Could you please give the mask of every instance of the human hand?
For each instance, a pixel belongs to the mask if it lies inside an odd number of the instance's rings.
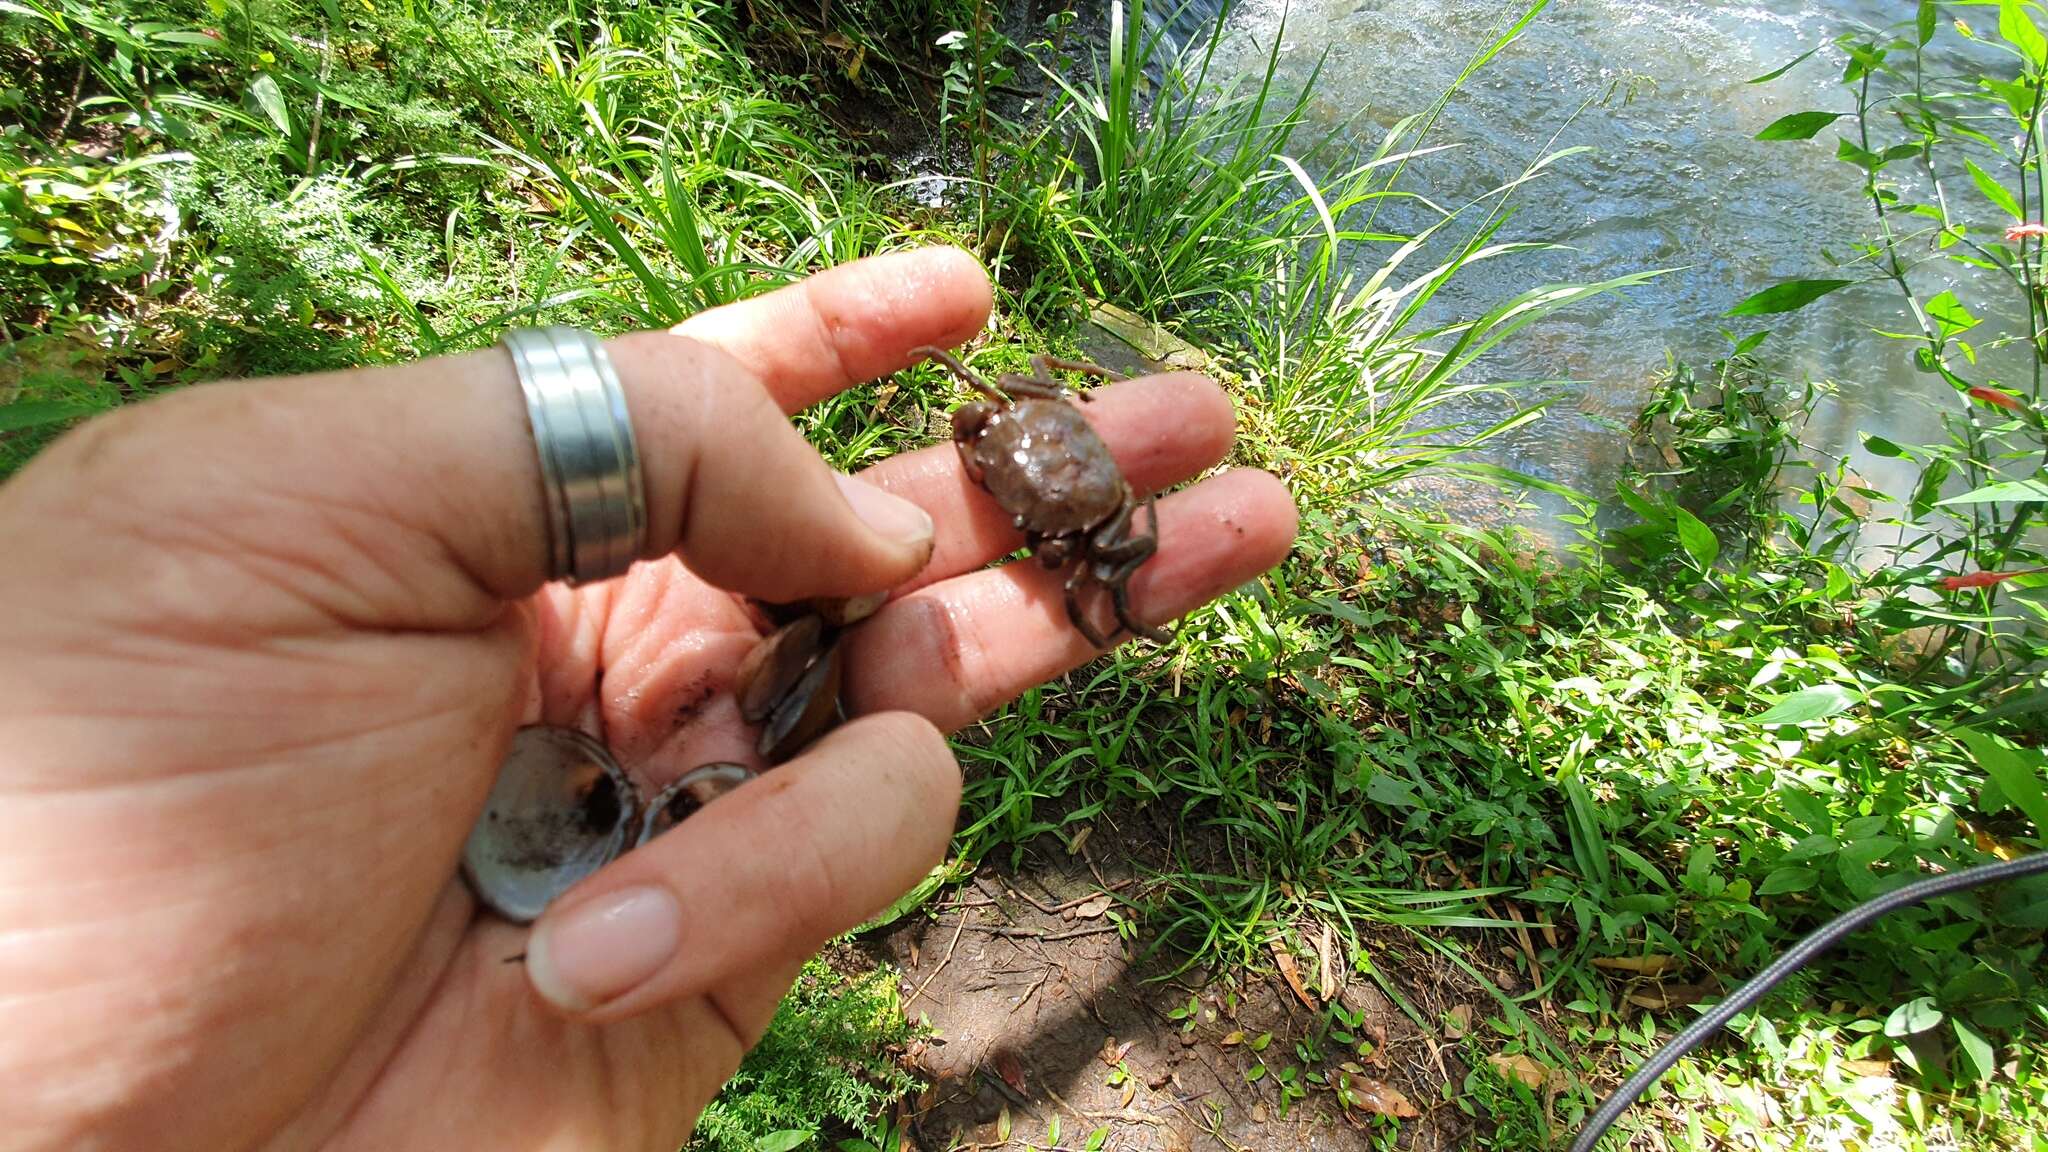
[[[534,447],[508,357],[498,350],[395,368],[197,387],[102,417],[67,435],[0,490],[0,979],[0,1149],[674,1149],[765,1026],[804,958],[904,892],[944,855],[958,804],[959,772],[941,735],[1096,654],[1066,620],[1057,575],[1028,562],[987,569],[1020,541],[946,443],[837,478],[783,415],[907,364],[916,345],[953,346],[982,328],[991,302],[985,275],[963,252],[933,250],[865,260],[761,298],[612,342],[646,470],[651,556],[622,578],[576,590],[544,583],[545,533]],[[515,728],[569,723],[601,737],[648,792],[708,760],[754,760],[729,684],[758,633],[736,595],[779,601],[893,589],[893,601],[846,637],[849,724],[568,892],[530,931],[482,913],[456,876],[458,856]],[[1291,545],[1295,511],[1272,476],[1236,469],[1159,502],[1160,549],[1129,586],[1140,617],[1165,622],[1273,566]],[[1151,491],[1198,474],[1228,451],[1232,410],[1213,383],[1180,374],[1106,386],[1087,409],[1137,490]]]

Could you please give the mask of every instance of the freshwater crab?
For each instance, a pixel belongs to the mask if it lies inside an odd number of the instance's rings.
[[[1078,594],[1091,584],[1107,588],[1120,628],[1162,644],[1172,635],[1134,620],[1128,600],[1127,580],[1157,549],[1157,512],[1153,500],[1138,501],[1107,448],[1069,399],[1090,400],[1052,378],[1054,368],[1113,381],[1122,378],[1100,366],[1041,355],[1032,356],[1033,375],[1001,374],[993,387],[946,350],[923,346],[913,353],[939,362],[987,399],[966,404],[952,414],[952,435],[968,476],[990,493],[1025,536],[1028,549],[1048,570],[1073,566],[1064,588],[1067,614],[1077,630],[1099,649],[1108,642],[1083,613]],[[1134,532],[1133,521],[1141,506],[1147,514],[1146,532]]]

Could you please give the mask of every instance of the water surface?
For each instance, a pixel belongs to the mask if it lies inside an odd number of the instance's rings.
[[[1494,446],[1492,459],[1596,495],[1610,493],[1625,453],[1625,429],[1669,355],[1705,363],[1728,350],[1724,329],[1771,324],[1778,333],[1761,349],[1785,375],[1829,381],[1839,390],[1808,434],[1818,453],[1847,453],[1861,475],[1888,491],[1910,481],[1897,464],[1861,451],[1859,431],[1906,442],[1935,438],[1939,408],[1957,404],[1951,388],[1913,368],[1910,344],[1871,332],[1911,328],[1895,290],[1878,286],[1849,288],[1798,314],[1759,322],[1723,319],[1723,312],[1748,295],[1784,278],[1837,276],[1821,249],[1841,255],[1873,225],[1857,171],[1834,160],[1835,128],[1808,142],[1759,142],[1754,133],[1789,111],[1854,107],[1838,85],[1842,59],[1831,48],[1771,84],[1746,82],[1851,28],[1910,18],[1912,5],[1864,0],[1811,0],[1779,5],[1557,0],[1454,99],[1431,138],[1458,148],[1411,165],[1411,186],[1446,204],[1457,204],[1511,179],[1549,149],[1588,146],[1518,194],[1511,238],[1555,240],[1573,249],[1481,265],[1462,278],[1446,304],[1469,315],[1541,282],[1600,279],[1656,267],[1682,270],[1530,328],[1480,367],[1491,380],[1560,380],[1549,416]],[[1298,87],[1327,49],[1309,129],[1347,131],[1369,144],[1401,117],[1424,109],[1515,14],[1487,0],[1295,0],[1284,6],[1279,0],[1243,0],[1233,17],[1222,54],[1231,72],[1255,80],[1274,37],[1282,36],[1282,80]],[[1203,14],[1190,11],[1177,30],[1199,28]]]

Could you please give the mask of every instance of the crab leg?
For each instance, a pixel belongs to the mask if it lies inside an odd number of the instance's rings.
[[[913,355],[940,362],[965,383],[990,399],[1006,405],[1010,399],[1002,391],[987,383],[963,362],[946,350],[930,346],[921,346],[912,350]]]
[[[1038,383],[1052,384],[1051,371],[1055,369],[1083,374],[1109,382],[1116,382],[1127,378],[1120,374],[1093,363],[1067,360],[1045,354],[1037,354],[1030,359]],[[1063,392],[1076,396],[1083,402],[1092,401],[1092,393],[1062,388]]]
[[[1143,504],[1148,517],[1148,535],[1126,537],[1113,544],[1104,542],[1099,545],[1097,556],[1118,565],[1105,574],[1098,571],[1098,580],[1109,588],[1114,609],[1120,624],[1135,635],[1163,644],[1172,640],[1174,633],[1144,626],[1134,618],[1128,599],[1127,582],[1137,569],[1156,552],[1158,531],[1156,501],[1148,500]],[[1121,533],[1127,530],[1135,510],[1127,507],[1097,538],[1099,542],[1111,530]]]
[[[1064,585],[1066,611],[1072,624],[1096,648],[1107,647],[1107,639],[1088,621],[1079,601],[1079,591],[1086,582],[1090,568],[1084,560],[1076,564],[1073,572]]]

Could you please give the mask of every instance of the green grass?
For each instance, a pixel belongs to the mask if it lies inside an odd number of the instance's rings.
[[[652,4],[207,5],[199,0],[21,0],[0,13],[0,293],[11,301],[0,359],[0,476],[73,418],[193,380],[397,360],[488,343],[505,324],[550,320],[616,330],[664,322],[872,252],[938,240],[977,248],[998,272],[997,332],[975,356],[1012,367],[1037,348],[1072,352],[1082,304],[1107,299],[1207,347],[1241,410],[1238,462],[1283,475],[1306,511],[1302,541],[1287,565],[1193,618],[1167,652],[1125,651],[1038,690],[955,742],[969,775],[957,857],[1008,862],[1036,838],[1149,805],[1219,854],[1169,863],[1138,915],[1141,939],[1176,965],[1268,966],[1270,945],[1334,931],[1355,972],[1447,969],[1477,982],[1487,1007],[1462,1045],[1473,1075],[1448,1088],[1493,1148],[1553,1141],[1688,1011],[1643,1012],[1600,958],[1664,955],[1692,982],[1736,981],[1829,914],[1920,871],[2037,846],[2038,732],[2009,672],[1991,682],[1901,660],[1900,632],[1925,619],[1927,575],[1851,563],[1844,549],[1875,518],[1926,519],[1932,498],[1865,515],[1841,474],[1786,472],[1806,395],[1787,408],[1755,345],[1713,368],[1676,367],[1644,423],[1674,429],[1673,456],[1620,496],[1640,523],[1596,538],[1589,504],[1566,522],[1586,532],[1572,563],[1390,501],[1392,481],[1464,468],[1460,450],[1541,414],[1470,370],[1480,354],[1555,310],[1655,274],[1626,268],[1605,284],[1538,286],[1460,318],[1435,306],[1466,268],[1541,250],[1543,222],[1517,219],[1514,194],[1568,151],[1545,150],[1518,179],[1463,206],[1421,202],[1402,180],[1439,150],[1437,93],[1362,152],[1309,136],[1306,89],[1283,90],[1275,63],[1225,91],[1206,47],[1143,84],[1160,46],[1118,7],[1107,51],[1003,41],[980,4],[844,0],[828,7]],[[2013,1148],[2044,1122],[2041,890],[1963,897],[1885,921],[1766,1005],[1737,1042],[1688,1061],[1639,1116],[1675,1147],[1819,1147],[1828,1132],[1893,1147]],[[723,1151],[850,1136],[887,1146],[881,1123],[907,1082],[892,1067],[887,984],[813,969],[700,1137]],[[832,111],[872,95],[916,107],[936,77],[950,134],[973,126],[971,194],[938,211],[907,199]],[[928,416],[959,398],[943,374],[924,368],[819,405],[799,422],[837,467],[852,468],[923,440]],[[1534,989],[1513,994],[1490,984],[1512,908],[1556,933],[1508,961]],[[991,113],[991,85],[1051,73],[1045,114],[1014,125]],[[1560,1071],[1568,1087],[1551,1102],[1487,1070],[1499,1053],[1523,1053]],[[1779,516],[1774,493],[1788,475],[1807,496],[1807,516]],[[1483,392],[1510,412],[1481,425],[1452,418]],[[1510,14],[1470,74],[1542,9]],[[1980,632],[1992,600],[1940,602]],[[1760,1127],[1764,1099],[1796,1124]]]

